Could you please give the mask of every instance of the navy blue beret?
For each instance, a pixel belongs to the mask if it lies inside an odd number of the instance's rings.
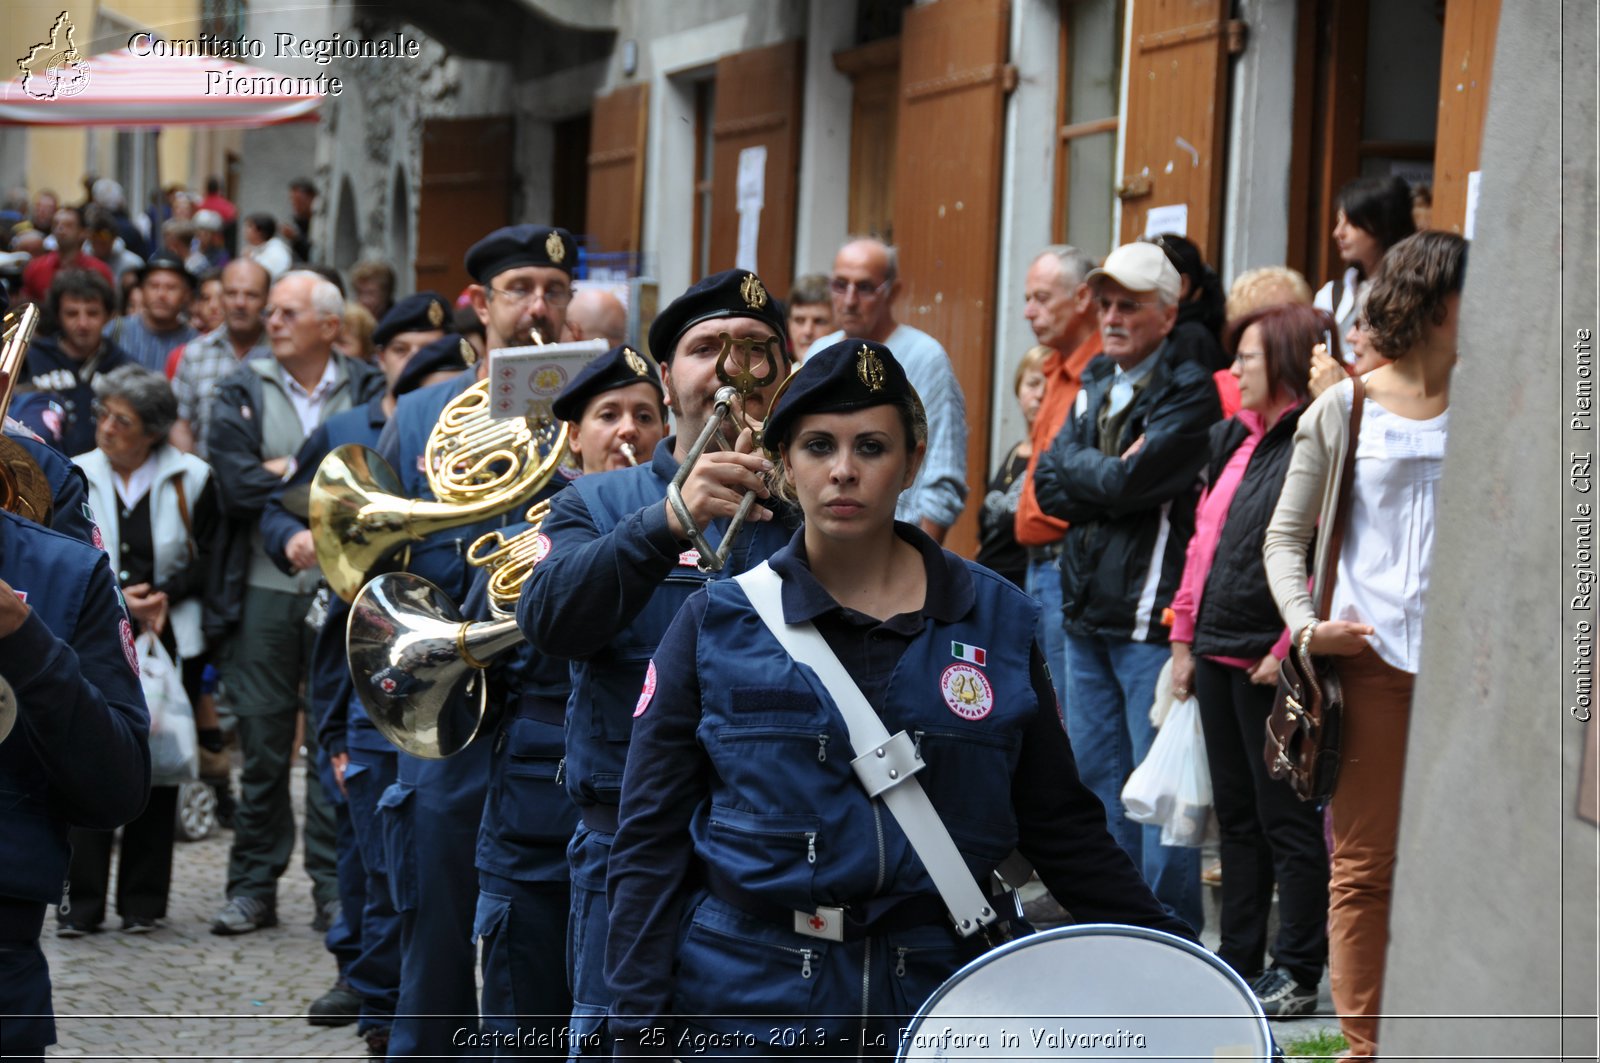
[[[729,270],[706,277],[689,288],[656,317],[648,332],[649,350],[662,365],[669,363],[683,334],[696,324],[710,319],[742,317],[755,319],[770,325],[787,350],[786,320],[779,312],[776,302],[756,275],[746,270]]]
[[[451,328],[453,311],[443,297],[433,291],[423,291],[403,298],[392,307],[377,324],[371,338],[373,345],[381,347],[399,334],[407,332],[422,332]]]
[[[774,453],[803,414],[820,412],[840,412],[887,404],[896,404],[916,396],[902,366],[885,345],[859,338],[845,338],[807,358],[782,387],[764,424],[763,446]]]
[[[141,284],[149,273],[159,270],[164,270],[176,273],[192,288],[197,284],[196,278],[188,269],[184,261],[170,252],[164,250],[155,252],[136,272]]]
[[[564,229],[530,224],[524,224],[497,229],[473,245],[466,254],[465,267],[474,280],[485,285],[495,276],[510,269],[529,266],[554,268],[562,270],[571,276],[577,264],[577,245],[572,235]]]
[[[581,418],[589,400],[597,394],[643,382],[651,384],[659,394],[664,395],[658,368],[653,360],[630,346],[624,345],[613,348],[591,361],[558,395],[551,408],[555,415],[562,420],[576,422]]]
[[[412,354],[396,381],[394,391],[396,398],[419,388],[427,376],[439,372],[464,369],[477,360],[475,352],[466,339],[458,334],[451,333],[431,343]]]

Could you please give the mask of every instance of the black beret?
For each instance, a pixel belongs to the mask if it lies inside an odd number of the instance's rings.
[[[437,372],[465,369],[476,360],[475,352],[464,337],[452,333],[427,345],[410,356],[396,381],[394,391],[396,398],[419,388],[426,377]]]
[[[652,359],[628,345],[613,347],[587,364],[561,392],[552,404],[552,410],[559,419],[575,422],[581,418],[590,398],[601,393],[643,382],[653,385],[658,394],[664,394],[658,368]]]
[[[778,311],[776,302],[756,275],[746,270],[728,270],[705,278],[689,288],[656,317],[648,332],[649,350],[662,365],[671,361],[676,344],[686,331],[696,324],[709,319],[743,317],[758,320],[771,326],[787,350],[787,335],[784,318]]]
[[[782,387],[775,399],[763,429],[763,446],[770,452],[775,452],[801,415],[818,412],[840,412],[887,404],[896,404],[916,396],[902,366],[885,345],[859,338],[845,338],[807,358]]]
[[[465,265],[469,274],[480,284],[487,284],[492,278],[509,269],[528,266],[558,268],[571,276],[577,264],[577,244],[572,235],[564,229],[529,224],[499,228],[473,245],[466,254]]]
[[[444,298],[433,291],[423,291],[403,298],[390,309],[378,323],[371,337],[374,346],[382,346],[401,333],[429,331],[441,329],[452,331],[453,312]]]
[[[192,289],[197,283],[195,278],[182,259],[167,251],[157,251],[136,271],[141,284],[149,273],[158,270],[166,270],[179,274]]]

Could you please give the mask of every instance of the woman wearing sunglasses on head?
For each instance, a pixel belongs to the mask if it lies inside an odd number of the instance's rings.
[[[1164,911],[1106,830],[1103,807],[1079,779],[1035,638],[1036,604],[1008,581],[943,550],[916,527],[894,521],[895,500],[915,479],[926,441],[919,402],[888,347],[847,338],[809,357],[775,401],[763,433],[779,492],[797,498],[805,524],[764,568],[695,593],[659,644],[638,704],[608,885],[611,919],[606,972],[614,995],[610,1024],[618,1055],[893,1058],[898,1031],[921,1002],[998,932],[961,934],[943,891],[985,902],[993,871],[1015,849],[1034,863],[1047,886],[1080,922],[1128,922],[1192,937],[1188,927]],[[918,830],[914,843],[899,817],[912,781],[922,791],[955,847],[944,863]],[[908,783],[892,769],[852,768],[864,716],[887,736],[888,762],[907,768]],[[798,630],[835,660],[798,664],[786,646]]]

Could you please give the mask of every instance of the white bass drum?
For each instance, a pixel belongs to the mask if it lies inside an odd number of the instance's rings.
[[[1246,983],[1220,959],[1197,945],[1161,931],[1121,925],[1088,924],[1063,927],[1016,940],[980,956],[949,978],[918,1011],[902,1037],[898,1061],[1006,1060],[1013,1062],[1065,1059],[1199,1061],[1222,1059],[1270,1061],[1275,1048],[1264,1013]]]

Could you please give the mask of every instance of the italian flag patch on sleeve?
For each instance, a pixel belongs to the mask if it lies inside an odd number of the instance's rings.
[[[986,666],[986,653],[985,649],[957,642],[952,642],[951,652],[956,659],[979,666]]]

